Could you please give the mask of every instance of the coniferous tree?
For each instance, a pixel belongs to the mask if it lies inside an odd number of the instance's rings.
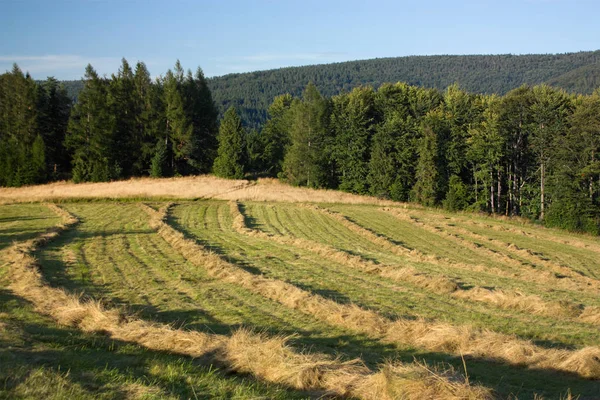
[[[252,136],[253,141],[251,142],[255,149],[251,169],[256,172],[264,172],[270,175],[275,176],[282,171],[284,157],[290,142],[289,134],[292,117],[290,110],[293,102],[292,96],[288,94],[275,97],[268,111],[270,117],[259,134]]]
[[[189,163],[195,170],[195,172],[209,172],[216,155],[217,146],[218,144],[216,139],[218,128],[217,120],[218,112],[212,99],[212,95],[205,79],[202,69],[198,68],[194,76],[189,72],[184,83],[183,88],[185,103],[185,110],[188,120],[192,126],[192,130],[190,139],[191,145],[189,157]]]
[[[66,176],[66,174],[70,169],[70,155],[64,145],[64,142],[67,129],[71,106],[71,100],[67,95],[66,91],[63,85],[52,76],[38,86],[38,128],[45,144],[46,162],[49,168],[48,175],[55,179]]]
[[[437,204],[439,200],[439,194],[441,190],[440,185],[440,172],[438,167],[439,161],[439,153],[438,137],[430,126],[425,126],[423,130],[423,135],[418,149],[419,159],[416,170],[416,182],[411,192],[411,199],[424,205],[429,206],[433,206]]]
[[[113,124],[107,95],[108,85],[106,81],[98,76],[92,65],[87,65],[84,81],[84,88],[79,95],[77,103],[73,108],[69,122],[66,143],[73,154],[73,178],[74,182],[93,181],[106,181],[118,178],[121,170],[116,157]]]
[[[367,192],[367,179],[372,136],[377,120],[375,105],[375,94],[372,88],[360,87],[347,94],[337,96],[332,99],[331,129],[336,132],[335,140],[332,153],[338,172],[339,189],[362,194]]]
[[[134,84],[135,90],[134,97],[135,119],[135,136],[138,140],[139,146],[135,154],[132,166],[133,173],[138,175],[146,173],[150,169],[154,162],[153,158],[158,151],[163,155],[159,158],[163,161],[161,176],[166,176],[167,149],[163,134],[165,123],[164,109],[162,101],[161,87],[159,82],[153,83],[149,72],[146,66],[143,62],[137,62],[134,74]],[[157,143],[162,144],[161,150],[157,149]]]
[[[234,107],[230,107],[224,115],[219,131],[218,139],[219,145],[218,150],[218,154],[214,162],[213,171],[217,176],[232,179],[243,179],[245,170],[245,152],[244,131],[242,127],[241,121]]]
[[[310,187],[321,187],[327,184],[327,161],[325,156],[326,146],[326,129],[329,116],[327,103],[319,93],[317,89],[313,84],[309,84],[304,92],[302,101],[296,101],[292,106],[292,119],[290,129],[290,136],[291,142],[284,159],[282,177],[293,185],[304,185]]]
[[[485,210],[492,213],[502,212],[502,178],[505,143],[505,138],[500,134],[498,124],[500,100],[496,95],[479,98],[480,106],[483,110],[480,119],[470,126],[466,141],[467,147],[467,159],[470,166],[473,184],[474,201],[473,208],[477,210]]]
[[[163,82],[164,90],[164,98],[166,121],[165,137],[168,144],[168,151],[171,156],[170,167],[174,174],[185,174],[190,170],[188,162],[193,149],[192,138],[193,127],[185,114],[184,100],[181,89],[183,84],[183,71],[176,69],[176,72],[168,71]]]
[[[503,97],[498,120],[499,133],[505,138],[506,149],[505,150],[507,166],[506,177],[507,183],[506,214],[513,215],[520,215],[521,206],[523,201],[523,190],[530,165],[529,139],[532,127],[532,121],[530,109],[533,99],[531,87],[523,86],[513,90]]]
[[[0,76],[0,155],[2,155],[2,162],[0,162],[0,184],[6,186],[18,186],[42,182],[45,177],[45,165],[39,165],[45,163],[43,144],[39,142],[37,97],[38,91],[36,84],[29,74],[24,74],[15,63],[11,72]],[[35,146],[35,158],[33,152]]]
[[[540,174],[535,177],[539,185],[539,201],[535,202],[535,212],[530,212],[529,216],[538,218],[543,221],[547,200],[547,191],[546,184],[548,176],[552,174],[553,154],[557,151],[553,148],[556,144],[556,140],[560,134],[568,129],[568,118],[571,113],[572,106],[571,101],[566,93],[551,88],[545,85],[541,85],[533,88],[533,101],[530,109],[532,121],[532,126],[530,142],[531,147]]]

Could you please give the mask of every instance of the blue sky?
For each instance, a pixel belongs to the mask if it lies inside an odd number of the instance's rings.
[[[416,1],[258,0],[203,1],[181,0],[162,1],[122,0],[46,0],[42,1],[0,0],[0,73],[9,70],[15,61],[37,79],[54,76],[60,79],[80,79],[88,62],[100,73],[109,75],[117,70],[123,56],[132,64],[139,60],[144,61],[154,76],[162,75],[179,58],[186,69],[201,66],[207,76],[291,66],[383,57],[442,54],[559,53],[600,49],[600,2],[589,0],[508,0],[451,1],[427,0]]]

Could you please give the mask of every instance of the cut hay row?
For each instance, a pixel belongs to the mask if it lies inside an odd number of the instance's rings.
[[[594,252],[600,255],[600,243],[598,243],[592,238],[586,238],[581,233],[578,239],[577,233],[570,233],[568,239],[563,238],[559,238],[553,235],[554,234],[564,235],[565,232],[554,230],[540,226],[535,227],[536,232],[534,233],[526,227],[507,226],[494,220],[497,218],[488,217],[489,222],[482,222],[469,219],[460,219],[460,222],[497,231],[514,233],[518,235],[537,239],[550,241],[558,244],[562,244]],[[458,218],[452,218],[456,220]]]
[[[311,251],[335,262],[358,269],[370,274],[375,274],[399,282],[405,282],[438,294],[445,293],[464,300],[486,303],[503,309],[514,310],[553,317],[572,318],[580,322],[600,325],[600,307],[589,307],[561,302],[548,302],[535,295],[525,295],[520,293],[498,289],[493,290],[477,286],[464,290],[453,280],[443,275],[432,276],[418,271],[411,267],[400,268],[389,265],[377,264],[369,260],[365,260],[361,257],[352,255],[327,245],[303,238],[275,235],[251,228],[246,225],[244,216],[240,210],[239,202],[229,202],[232,218],[232,226],[237,232],[246,235],[274,241],[283,245],[293,246]],[[312,205],[305,206],[332,216],[352,231],[389,250],[396,250],[396,246],[387,240],[349,221],[343,215]],[[398,253],[404,254],[401,248]]]
[[[464,236],[484,243],[488,243],[494,245],[523,259],[533,264],[541,266],[549,270],[558,275],[561,275],[573,280],[578,281],[585,285],[600,289],[600,281],[575,273],[572,269],[567,266],[560,265],[536,255],[530,250],[520,248],[514,244],[481,235],[461,227],[451,225],[447,222],[437,217],[436,221],[440,223],[446,230],[456,232]],[[423,217],[420,221],[426,221]]]
[[[453,296],[464,299],[492,304],[500,308],[517,310],[540,315],[576,318],[580,322],[595,324],[600,324],[600,308],[566,303],[548,302],[535,295],[526,295],[515,292],[503,290],[493,290],[477,286],[467,290],[461,290],[457,285],[457,289],[452,292]],[[473,266],[434,256],[424,254],[415,249],[410,250],[394,243],[388,239],[375,233],[351,221],[342,214],[320,207],[312,205],[305,206],[330,216],[347,228],[368,240],[397,255],[410,258],[418,262],[428,263],[444,267],[449,266],[479,272],[490,269],[482,266]],[[514,274],[507,274],[505,271],[493,268],[493,272],[498,275],[513,278]]]
[[[482,271],[487,270],[499,276],[519,279],[532,282],[537,282],[545,285],[550,284],[566,290],[580,291],[582,290],[597,293],[598,289],[594,286],[590,286],[570,279],[557,277],[556,274],[546,270],[542,271],[508,256],[479,245],[453,234],[446,232],[439,228],[427,224],[412,217],[404,211],[394,208],[382,208],[382,210],[390,214],[403,221],[408,222],[429,232],[448,239],[459,245],[467,248],[480,254],[505,261],[505,264],[509,264],[513,266],[515,271],[512,273],[495,268],[489,268],[477,266],[472,270]],[[452,264],[461,268],[463,264]]]
[[[356,255],[353,255],[330,246],[314,241],[302,238],[287,236],[274,235],[255,229],[251,229],[246,225],[244,216],[240,211],[238,202],[232,201],[229,204],[232,217],[232,225],[235,231],[241,234],[273,241],[288,246],[292,246],[308,250],[335,262],[358,269],[370,274],[375,274],[400,282],[407,282],[415,286],[444,293],[449,293],[459,290],[458,285],[448,277],[442,276],[431,276],[421,273],[410,267],[401,268],[379,264]]]
[[[446,267],[450,266],[458,269],[476,272],[487,272],[495,275],[513,279],[516,277],[516,273],[508,272],[498,268],[485,266],[476,264],[468,264],[455,261],[447,258],[421,252],[417,249],[410,249],[393,242],[389,238],[377,234],[355,223],[342,214],[331,210],[314,205],[304,205],[304,206],[325,214],[335,219],[347,228],[373,243],[374,243],[396,255],[414,260],[416,262],[433,264],[442,267]],[[389,207],[380,209],[385,212],[390,212]]]
[[[373,373],[357,360],[345,362],[317,353],[297,353],[287,345],[285,337],[270,337],[245,330],[240,330],[230,336],[184,331],[126,316],[113,309],[107,309],[95,301],[83,301],[78,297],[47,285],[41,275],[36,261],[32,254],[36,249],[54,238],[78,221],[60,208],[52,207],[65,218],[65,222],[34,239],[16,244],[5,252],[10,268],[11,289],[18,295],[32,302],[38,311],[54,318],[59,324],[75,327],[87,332],[103,333],[114,339],[138,344],[151,350],[163,351],[190,356],[221,364],[234,371],[251,374],[263,380],[302,390],[315,390],[338,396],[348,396],[369,399],[394,399],[398,398],[419,399],[424,395],[429,398],[482,399],[492,399],[490,389],[472,385],[452,372],[434,371],[421,364],[386,364],[379,372]]]
[[[480,222],[472,221],[465,216],[460,218],[450,218],[448,221],[468,230],[506,242],[514,244],[523,249],[530,249],[535,255],[552,261],[558,264],[569,267],[574,272],[580,275],[600,280],[600,252],[595,246],[594,237],[572,234],[575,239],[571,241],[571,237],[562,232],[548,228],[519,226],[489,225],[486,221]],[[519,234],[513,231],[520,231],[524,234]]]
[[[454,326],[442,323],[432,323],[422,320],[412,320],[404,319],[392,321],[371,311],[362,309],[355,305],[343,305],[301,289],[288,283],[253,274],[235,265],[208,251],[195,241],[189,239],[166,223],[168,206],[158,211],[143,205],[150,218],[150,224],[163,238],[192,263],[207,270],[209,274],[215,277],[241,286],[264,296],[289,308],[298,310],[330,324],[339,326],[377,338],[384,342],[408,345],[432,351],[497,360],[511,364],[541,369],[548,369],[574,373],[586,378],[600,379],[600,347],[588,347],[578,350],[548,349],[537,346],[529,341],[487,330],[481,330],[466,326]]]

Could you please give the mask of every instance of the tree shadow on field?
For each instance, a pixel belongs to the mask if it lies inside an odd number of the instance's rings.
[[[557,398],[570,387],[574,394],[582,394],[582,398],[600,398],[600,385],[595,382],[582,379],[574,375],[547,370],[535,370],[507,365],[490,360],[466,357],[467,367],[472,382],[478,382],[496,389],[501,396],[506,397],[511,394],[518,394],[520,399],[532,398],[536,392],[551,398]],[[263,327],[249,326],[253,328],[265,329],[269,334],[297,335],[289,341],[294,347],[316,351],[339,356],[343,360],[360,358],[371,368],[375,369],[378,365],[387,360],[399,360],[411,363],[415,358],[427,360],[429,364],[443,362],[453,365],[458,372],[463,370],[462,360],[458,357],[442,353],[428,352],[402,348],[371,338],[356,334],[333,334],[323,331],[313,331],[300,332],[292,330],[274,332]],[[82,290],[97,298],[106,298],[117,304],[124,304],[131,310],[147,319],[182,326],[186,329],[203,331],[229,333],[244,325],[226,325],[201,310],[176,310],[162,311],[148,305],[130,304],[112,295],[107,287],[100,287],[84,282],[76,282],[70,279],[66,273],[64,263],[44,258],[45,252],[39,252],[44,274],[52,282],[62,281],[61,284],[72,290]],[[75,230],[67,232],[49,244],[46,250],[58,249],[76,239],[78,232]],[[73,353],[62,365],[69,365],[71,369],[78,367],[72,359],[79,357]],[[107,357],[94,353],[90,358],[104,360],[114,356]],[[5,304],[6,291],[0,291],[0,304]],[[84,376],[80,378],[69,377],[69,379],[81,379],[82,385],[91,378]],[[111,382],[108,380],[97,383],[100,388]],[[117,343],[117,347],[126,348],[125,344]],[[67,330],[71,336],[78,330]],[[28,359],[28,353],[23,353],[21,357]],[[100,372],[94,379],[102,380]],[[5,343],[0,343],[0,350],[5,347]],[[331,297],[335,297],[336,293],[329,293]],[[148,352],[152,354],[162,354],[157,352]],[[28,362],[36,363],[29,359],[24,365]],[[185,396],[190,396],[187,390]],[[116,342],[106,339],[110,343]],[[192,320],[201,322],[188,322]],[[120,357],[115,357],[118,362]]]
[[[361,224],[356,220],[346,214],[342,214],[347,220],[356,225],[370,232],[375,235],[384,239],[397,246],[401,247],[410,251],[414,250],[414,248],[410,246],[406,243],[376,231],[368,227]]]
[[[252,217],[246,210],[248,209],[244,203],[239,202],[239,210],[242,215],[244,219],[245,226],[249,228],[250,229],[257,230],[261,230],[262,225],[257,222],[256,218]]]
[[[68,386],[75,385],[78,393],[90,397],[130,398],[134,389],[136,393],[173,397],[183,399],[231,398],[247,389],[251,393],[267,395],[279,391],[280,397],[299,398],[316,397],[322,393],[301,392],[281,385],[269,384],[270,389],[250,375],[227,373],[228,365],[220,360],[218,355],[208,353],[196,359],[167,352],[148,350],[134,344],[109,338],[100,334],[86,334],[76,329],[57,326],[47,318],[32,314],[33,305],[6,290],[0,288],[0,311],[9,316],[6,328],[7,335],[0,335],[0,380],[2,384],[0,399],[18,397],[23,385],[27,385],[26,392],[31,394],[38,390],[35,384],[42,385],[39,396],[52,395],[61,390],[73,395]],[[6,306],[16,309],[24,309],[26,312],[12,313]],[[35,377],[44,374],[44,380]],[[10,337],[19,337],[16,341]]]
[[[181,225],[176,217],[169,213],[165,222],[171,227],[182,234],[186,239],[192,240],[196,242],[200,245],[205,249],[220,256],[225,257],[227,256],[224,247],[214,242],[209,241],[198,237],[192,234],[187,230],[185,226]]]

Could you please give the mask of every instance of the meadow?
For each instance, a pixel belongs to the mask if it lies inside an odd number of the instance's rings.
[[[81,399],[94,398],[245,398],[482,399],[600,399],[600,240],[596,237],[540,227],[526,221],[469,213],[455,213],[336,192],[293,188],[273,180],[231,181],[208,176],[77,185],[62,183],[0,190],[0,399],[27,398]]]

